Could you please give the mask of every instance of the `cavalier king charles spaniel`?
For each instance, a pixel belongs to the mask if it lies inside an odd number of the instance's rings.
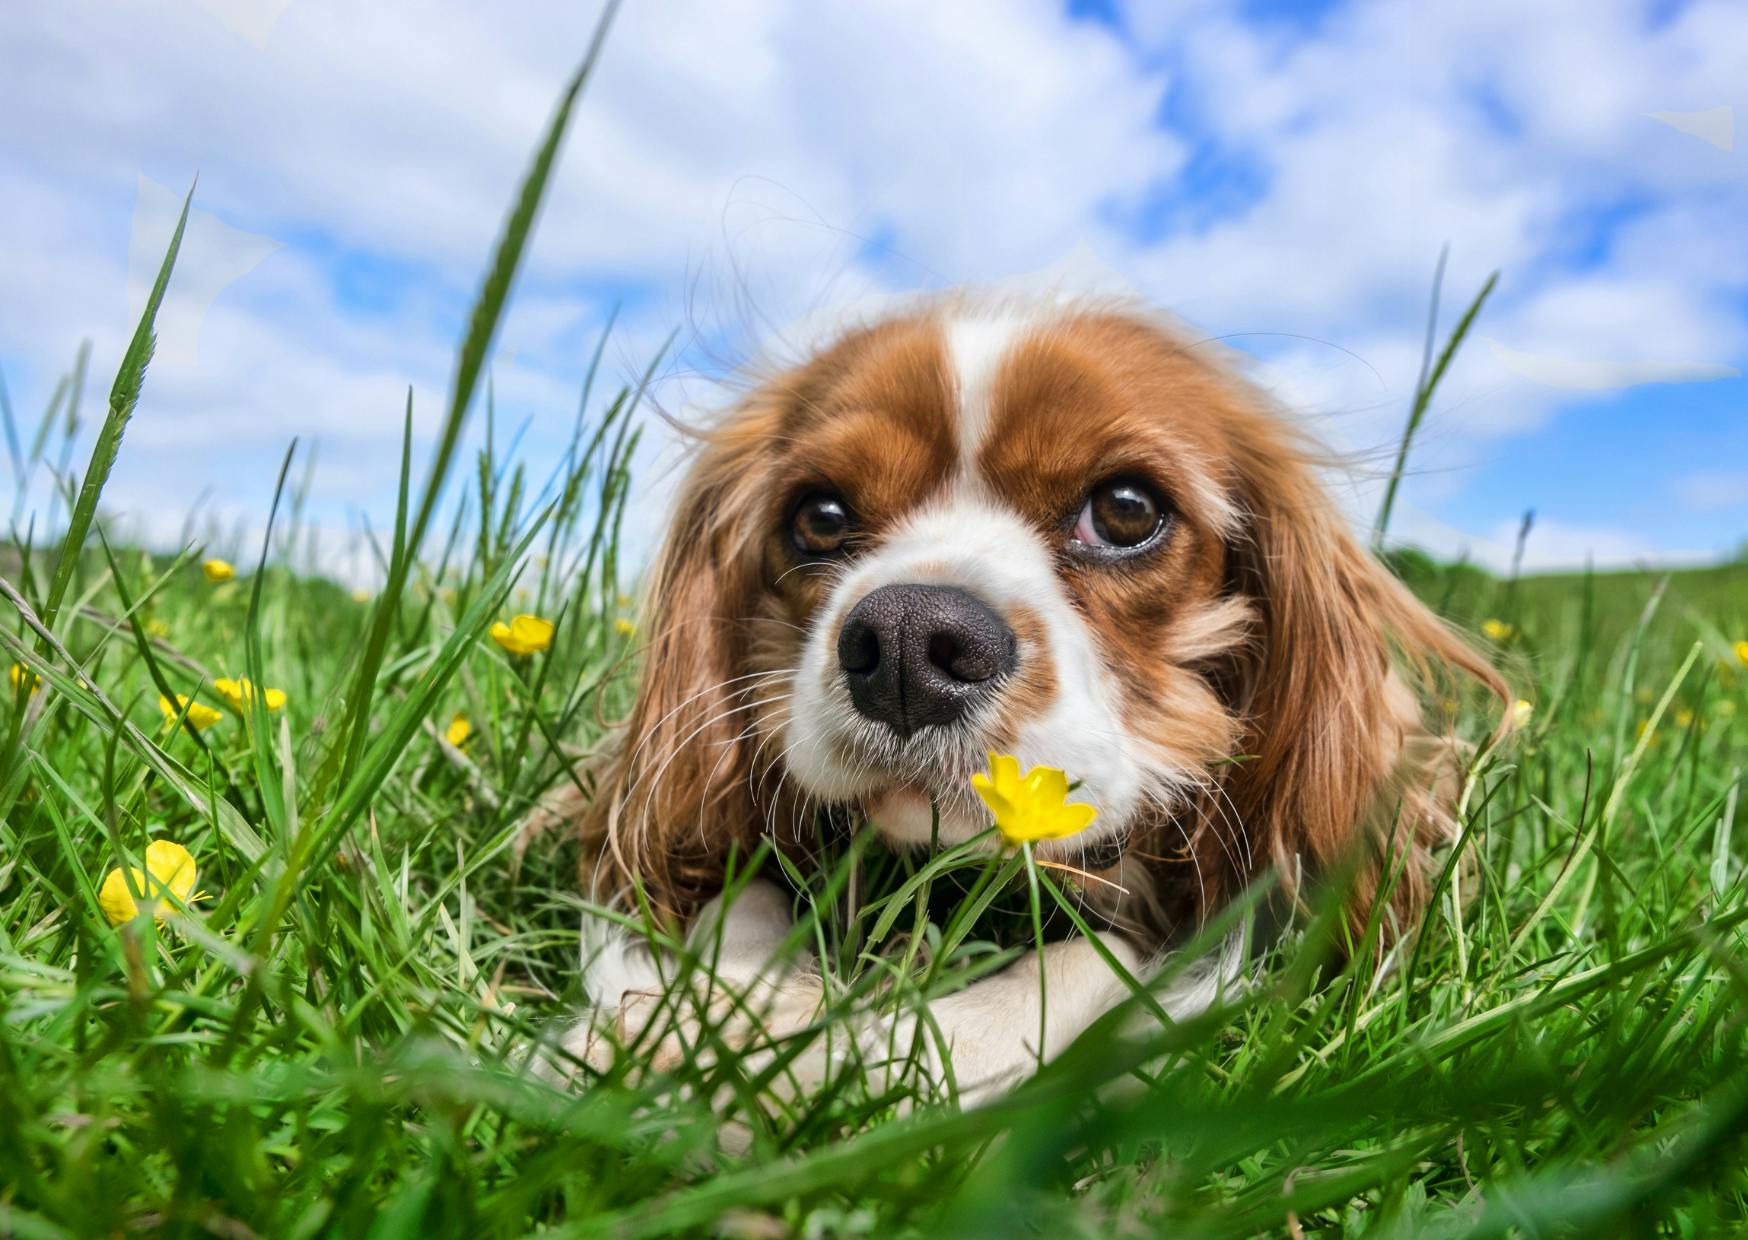
[[[929,1050],[973,1099],[1010,1084],[1130,993],[1106,953],[1137,977],[1264,873],[1291,892],[1320,874],[1340,873],[1353,926],[1377,920],[1386,938],[1412,934],[1430,886],[1431,850],[1449,837],[1468,750],[1450,734],[1447,686],[1467,676],[1509,701],[1498,673],[1366,551],[1319,479],[1329,462],[1216,347],[1139,308],[1113,303],[980,300],[961,293],[856,329],[784,372],[768,375],[702,435],[663,547],[648,576],[641,682],[631,714],[594,769],[592,797],[581,813],[585,884],[596,897],[636,909],[632,894],[711,937],[717,982],[764,993],[768,1030],[799,1027],[815,1016],[821,982],[804,962],[771,960],[791,929],[791,893],[762,877],[719,908],[726,866],[765,840],[807,864],[797,838],[821,806],[872,824],[895,849],[963,842],[991,824],[968,779],[994,751],[1065,771],[1098,816],[1084,832],[1038,845],[1037,855],[1088,873],[1081,892],[1102,941],[1060,940],[931,1005]],[[647,946],[600,931],[585,934],[586,985],[596,1008],[565,1040],[572,1053],[595,1060],[639,1025],[664,972]],[[1204,1007],[1235,966],[1231,953],[1165,998],[1174,1017]],[[1048,994],[1040,1047],[1040,979]]]

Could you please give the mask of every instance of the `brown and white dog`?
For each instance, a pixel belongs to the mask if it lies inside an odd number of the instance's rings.
[[[789,895],[758,881],[719,920],[712,904],[732,850],[745,857],[763,836],[784,848],[815,807],[850,806],[897,846],[928,846],[936,808],[940,842],[961,842],[990,825],[967,780],[993,750],[1065,770],[1099,814],[1083,834],[1042,845],[1038,855],[1097,873],[1084,895],[1104,916],[1106,948],[1135,973],[1271,866],[1290,884],[1338,866],[1351,875],[1350,917],[1363,925],[1386,887],[1385,935],[1410,933],[1427,894],[1430,847],[1447,838],[1465,751],[1422,708],[1463,675],[1506,697],[1499,675],[1359,545],[1319,480],[1325,460],[1218,351],[1149,313],[1123,304],[987,300],[945,297],[844,336],[800,365],[766,378],[704,435],[649,581],[641,689],[583,816],[584,882],[598,899],[624,898],[636,882],[661,909],[721,935],[716,969],[734,984],[769,984],[805,1020],[818,980],[767,961],[789,929]],[[1127,993],[1093,943],[1069,939],[930,1007],[962,1089],[997,1089],[1064,1044]],[[609,1017],[658,983],[650,957],[593,934],[587,989]],[[1035,1046],[1039,1019],[1039,967],[1048,987],[1046,1047]],[[1179,1013],[1208,1001],[1205,985],[1170,1002]]]

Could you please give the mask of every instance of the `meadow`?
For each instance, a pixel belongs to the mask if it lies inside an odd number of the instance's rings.
[[[454,385],[428,464],[415,462],[408,411],[395,520],[377,534],[381,586],[363,595],[309,574],[297,459],[262,485],[263,542],[152,554],[108,542],[101,495],[148,371],[154,312],[174,269],[176,241],[108,396],[107,416],[53,511],[16,525],[0,554],[8,689],[0,750],[0,1235],[735,1236],[1696,1236],[1739,1232],[1748,1218],[1743,1169],[1748,1126],[1748,896],[1738,814],[1748,710],[1748,568],[1514,579],[1401,553],[1393,562],[1415,589],[1499,656],[1523,700],[1510,742],[1479,755],[1428,923],[1405,952],[1337,941],[1333,901],[1314,901],[1214,1012],[1179,1025],[1154,1017],[1142,992],[1010,1096],[975,1110],[932,1095],[920,1077],[847,1069],[822,1090],[797,1096],[782,1080],[795,1043],[755,1048],[708,1031],[685,1064],[660,1074],[618,1068],[559,1089],[527,1070],[532,1051],[579,1007],[576,848],[562,828],[525,832],[542,799],[565,783],[625,704],[640,645],[624,531],[656,516],[629,510],[629,462],[642,425],[638,387],[581,403],[569,449],[551,471],[461,447],[470,421],[494,419],[485,387],[492,341],[584,72],[578,73],[514,202],[457,357]],[[1043,917],[1075,916],[1064,877],[967,855],[893,857],[853,831],[802,886],[803,927],[827,964],[828,1008],[800,1039],[837,1036],[859,1012],[905,1009],[1009,961]],[[198,873],[160,920],[113,915],[154,839],[185,847]],[[31,434],[7,425],[21,482],[58,453],[73,376]],[[520,612],[554,622],[530,644],[492,628]],[[1451,703],[1461,731],[1482,742],[1494,723],[1473,703]]]

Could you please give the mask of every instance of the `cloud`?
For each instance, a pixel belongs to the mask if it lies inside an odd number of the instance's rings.
[[[213,302],[226,287],[249,272],[282,245],[271,238],[231,227],[207,211],[189,208],[179,260],[156,322],[157,344],[154,359],[159,365],[198,365],[201,324]],[[141,174],[132,221],[127,263],[128,321],[139,320],[160,270],[183,205],[183,196]]]
[[[265,46],[280,15],[289,7],[291,0],[196,0],[199,5],[257,48]]]
[[[1734,112],[1730,105],[1721,105],[1706,110],[1694,112],[1652,112],[1645,114],[1651,119],[1657,120],[1679,131],[1698,138],[1726,152],[1732,151],[1734,146]]]
[[[1577,569],[1589,566],[1602,569],[1706,563],[1714,558],[1714,553],[1704,550],[1662,547],[1640,534],[1612,527],[1576,524],[1538,518],[1523,546],[1522,569],[1531,572]],[[1507,520],[1490,529],[1485,543],[1493,568],[1504,567],[1498,560],[1498,550],[1515,546],[1519,525]]]
[[[1585,360],[1530,353],[1513,349],[1489,337],[1481,337],[1497,360],[1509,370],[1534,382],[1550,387],[1577,390],[1608,390],[1647,384],[1708,381],[1737,377],[1742,373],[1734,367],[1716,364],[1688,361]]]
[[[1671,489],[1678,503],[1689,511],[1704,512],[1725,512],[1748,509],[1748,470],[1713,470],[1688,474],[1674,480]]]
[[[294,433],[321,440],[335,480],[315,502],[377,504],[409,384],[422,430],[439,411],[467,303],[520,173],[595,19],[587,8],[483,12],[465,4],[221,4],[182,2],[144,9],[118,2],[76,15],[53,5],[0,15],[0,141],[29,155],[0,171],[0,351],[19,390],[45,398],[64,359],[89,334],[99,376],[115,365],[180,203],[163,185],[201,172],[195,210],[161,322],[161,348],[117,480],[146,479],[171,497],[260,495],[279,451]],[[872,293],[1027,269],[1084,239],[1117,244],[1111,212],[1177,163],[1181,145],[1153,123],[1164,83],[1102,26],[1071,22],[1051,3],[902,4],[877,12],[764,0],[727,7],[698,1],[624,9],[566,146],[501,339],[493,373],[505,422],[532,419],[535,451],[568,433],[581,372],[608,310],[624,303],[604,389],[639,373],[672,325],[729,358],[808,310]]]
[[[538,459],[568,435],[582,371],[608,313],[621,307],[602,388],[633,380],[677,323],[682,357],[655,395],[678,412],[731,397],[711,380],[724,360],[802,349],[827,324],[909,291],[1065,266],[1072,285],[1101,264],[1142,293],[1257,357],[1257,376],[1322,435],[1363,462],[1386,460],[1413,392],[1434,257],[1450,242],[1443,328],[1492,269],[1504,274],[1480,330],[1510,350],[1469,347],[1448,376],[1416,451],[1409,501],[1446,512],[1494,442],[1584,414],[1584,390],[1542,383],[1511,359],[1692,359],[1719,372],[1748,356],[1748,189],[1737,161],[1644,120],[1672,102],[1734,99],[1748,12],[1724,0],[1694,0],[1658,18],[1629,0],[1333,5],[1314,23],[1276,23],[1225,4],[1129,5],[1117,29],[1040,0],[821,6],[797,0],[626,5],[567,142],[493,361],[499,416]],[[422,435],[439,417],[467,307],[518,178],[596,16],[591,7],[318,0],[173,0],[155,4],[0,8],[0,226],[0,357],[21,407],[42,401],[82,336],[93,339],[95,376],[114,366],[169,224],[134,204],[201,173],[196,211],[163,325],[163,347],[117,473],[117,503],[185,503],[206,490],[226,513],[266,507],[267,478],[293,433],[321,442],[313,516],[340,530],[359,507],[381,512],[408,386]],[[657,428],[644,451],[653,467],[678,450]],[[1375,476],[1355,487],[1357,512],[1375,505]],[[646,542],[662,509],[656,473]]]
[[[1521,569],[1526,572],[1568,571],[1590,567],[1602,570],[1702,564],[1716,560],[1716,551],[1664,545],[1634,530],[1614,526],[1565,521],[1538,515],[1522,548]],[[1400,512],[1393,528],[1397,539],[1423,548],[1449,560],[1471,562],[1501,575],[1510,572],[1517,558],[1522,516],[1507,518],[1476,531],[1458,529],[1424,511],[1410,507]]]
[[[1144,290],[1260,356],[1270,389],[1361,467],[1354,508],[1370,513],[1419,375],[1433,259],[1447,242],[1452,252],[1442,294],[1441,340],[1490,270],[1502,275],[1475,334],[1445,377],[1415,449],[1406,496],[1433,511],[1453,510],[1486,461],[1511,451],[1509,437],[1581,433],[1593,391],[1625,385],[1738,375],[1748,350],[1747,184],[1737,162],[1643,122],[1673,96],[1726,99],[1741,91],[1731,48],[1748,41],[1748,9],[1704,0],[1659,10],[1628,0],[1521,5],[1502,0],[1414,5],[1358,0],[1321,9],[1315,22],[1261,19],[1222,5],[1125,5],[1124,20],[1137,42],[1174,74],[1173,125],[1198,144],[1190,167],[1239,168],[1246,190],[1193,226],[1172,228],[1127,260]],[[1562,528],[1582,538],[1584,522],[1559,520],[1562,506],[1582,509],[1583,477],[1547,474],[1540,493],[1517,498],[1544,511],[1549,547]],[[1669,534],[1626,536],[1597,529],[1598,545],[1616,557],[1655,552]],[[1492,536],[1485,524],[1465,532],[1428,528],[1444,548]],[[1194,179],[1180,178],[1172,192],[1195,195]],[[1717,526],[1705,541],[1730,542],[1730,530]]]

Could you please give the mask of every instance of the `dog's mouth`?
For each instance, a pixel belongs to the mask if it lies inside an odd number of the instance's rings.
[[[859,805],[860,817],[873,824],[887,843],[900,847],[951,847],[986,833],[991,825],[991,815],[973,793],[942,798],[912,784],[899,784],[862,797]],[[1108,870],[1120,863],[1127,849],[1129,831],[1096,825],[1079,835],[1040,842],[1036,847],[1040,857],[1088,871]],[[991,835],[989,845],[992,849],[1001,847],[999,840]]]
[[[987,833],[991,851],[1003,846],[991,831],[992,815],[972,786],[971,776],[988,768],[990,751],[1007,752],[1009,745],[988,740],[979,727],[931,728],[907,738],[852,730],[829,741],[828,775],[817,790],[843,808],[843,820],[870,823],[889,846],[906,849],[954,847]],[[1123,858],[1131,833],[1122,811],[1102,805],[1103,817],[1075,836],[1039,841],[1034,850],[1040,858],[1087,871],[1111,869]],[[1083,791],[1076,799],[1099,800]],[[1051,766],[1047,756],[1038,760]]]

